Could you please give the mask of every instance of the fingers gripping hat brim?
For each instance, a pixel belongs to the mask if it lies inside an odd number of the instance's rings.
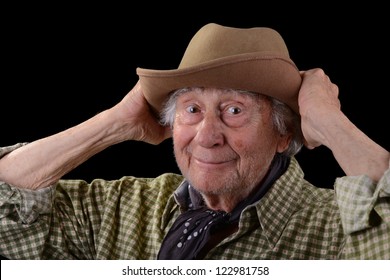
[[[301,77],[298,69],[294,63],[289,57],[287,49],[281,36],[274,30],[267,28],[258,28],[244,29],[225,27],[214,24],[208,24],[198,31],[189,44],[178,69],[164,70],[157,70],[137,68],[137,72],[143,92],[147,101],[156,111],[160,111],[169,94],[174,90],[186,87],[201,87],[226,88],[256,92],[276,98],[285,103],[297,113],[299,113],[298,104],[298,93],[301,83]]]

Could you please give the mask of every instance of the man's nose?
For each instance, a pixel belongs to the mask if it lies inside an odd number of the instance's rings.
[[[224,144],[223,123],[217,113],[208,113],[204,115],[203,120],[199,123],[197,132],[196,139],[200,145],[204,147],[209,148],[216,146],[220,146]]]

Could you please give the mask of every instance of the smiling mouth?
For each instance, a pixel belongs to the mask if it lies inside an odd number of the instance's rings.
[[[194,157],[194,160],[198,163],[202,165],[208,165],[212,166],[221,165],[229,163],[233,161],[233,159],[223,160],[214,160],[216,159],[209,160],[201,159]]]

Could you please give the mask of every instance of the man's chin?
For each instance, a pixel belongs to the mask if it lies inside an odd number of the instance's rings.
[[[217,181],[210,180],[204,181],[206,180],[199,181],[195,180],[194,182],[191,182],[191,185],[198,191],[202,194],[205,195],[220,195],[229,193],[232,191],[231,188],[228,183],[221,183],[220,181],[216,182]]]

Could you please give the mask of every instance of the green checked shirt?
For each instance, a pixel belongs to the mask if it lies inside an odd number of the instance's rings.
[[[124,177],[118,180],[109,181],[97,179],[90,183],[80,180],[61,180],[55,185],[36,191],[21,190],[0,181],[0,254],[11,259],[156,259],[162,240],[180,212],[180,206],[175,200],[173,195],[185,178],[177,174],[164,174],[156,178],[146,178]],[[222,241],[207,254],[206,259],[390,259],[390,168],[384,175],[379,182],[375,184],[368,176],[343,177],[335,180],[334,190],[317,188],[305,180],[303,172],[295,158],[292,158],[288,170],[274,184],[265,196],[258,202],[247,207],[241,214],[238,231]],[[16,145],[11,147],[0,148],[0,157],[20,146]]]

